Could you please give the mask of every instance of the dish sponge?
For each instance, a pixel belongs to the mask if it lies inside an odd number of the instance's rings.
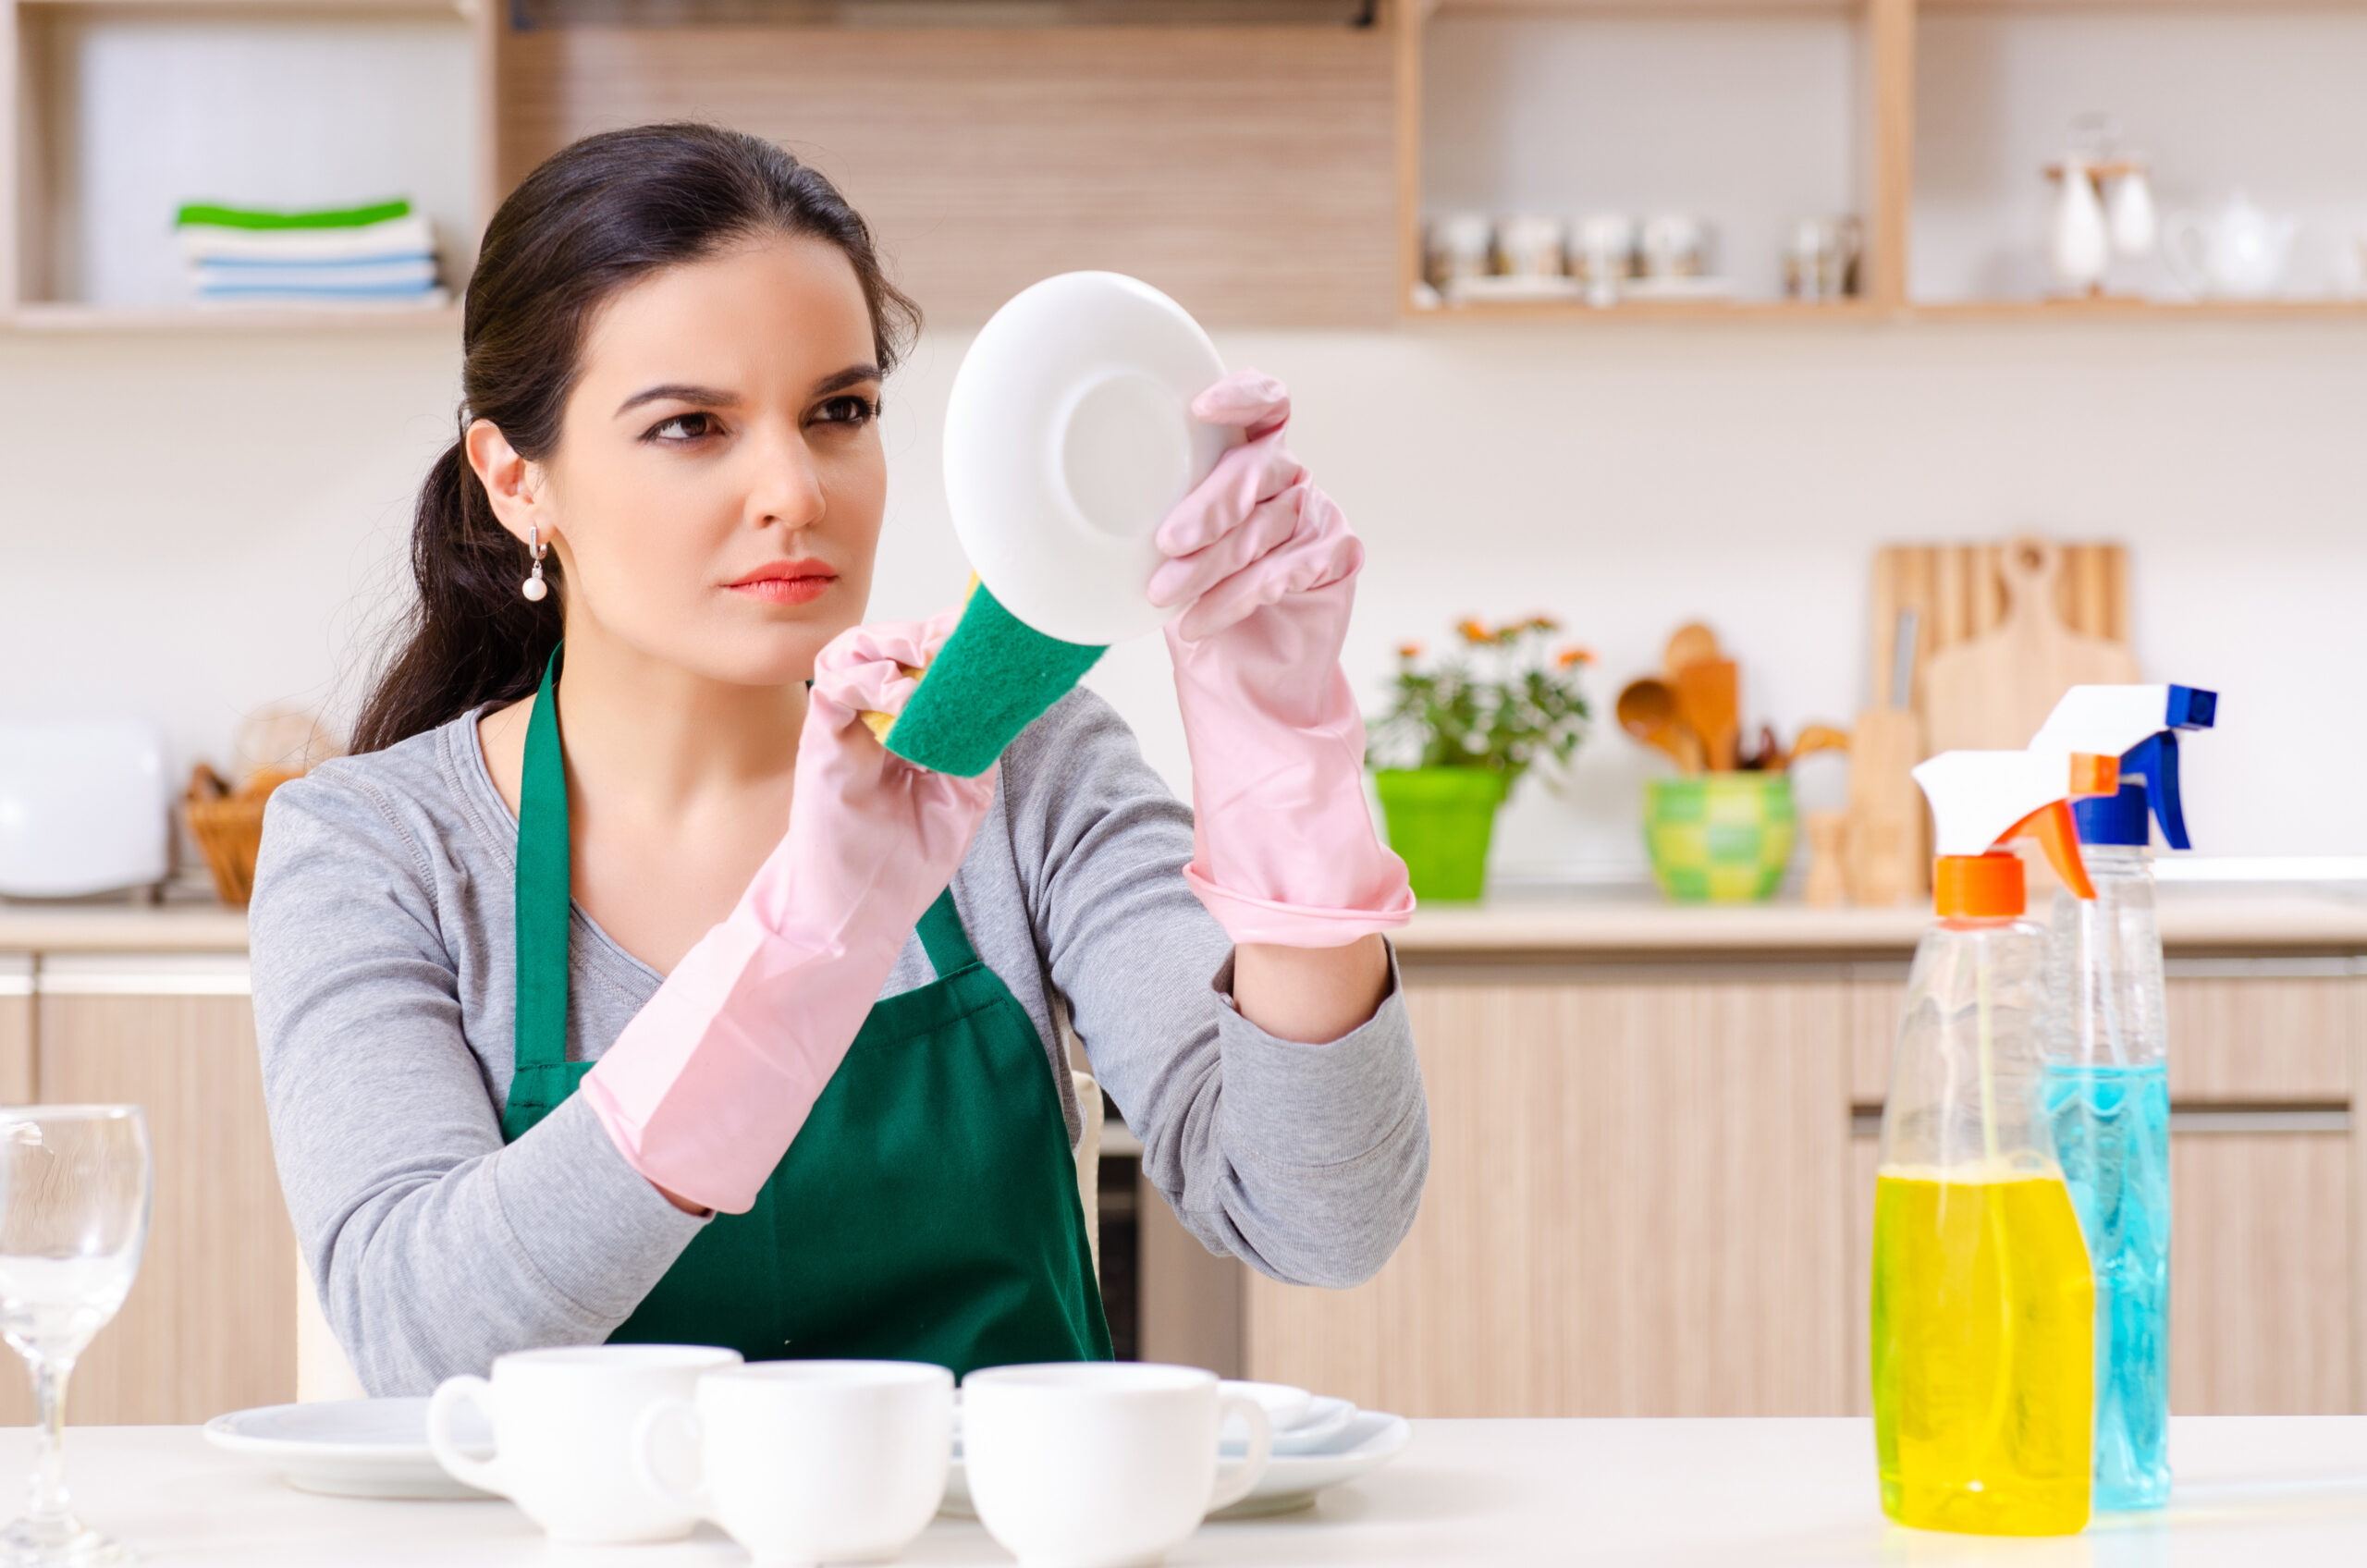
[[[966,778],[984,773],[1027,725],[1070,691],[1104,653],[1104,646],[1065,643],[1035,630],[1017,619],[975,579],[960,620],[926,671],[905,670],[920,682],[899,717],[865,713],[863,717],[889,751],[931,771]]]

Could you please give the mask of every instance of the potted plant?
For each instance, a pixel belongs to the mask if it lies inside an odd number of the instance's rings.
[[[1577,681],[1590,656],[1584,649],[1567,646],[1549,655],[1547,644],[1560,624],[1541,614],[1492,629],[1468,619],[1458,626],[1459,647],[1426,668],[1418,643],[1401,645],[1390,707],[1372,722],[1376,779],[1391,845],[1405,862],[1417,897],[1440,900],[1474,900],[1481,895],[1495,813],[1522,774],[1540,758],[1566,764],[1584,736],[1589,711]]]

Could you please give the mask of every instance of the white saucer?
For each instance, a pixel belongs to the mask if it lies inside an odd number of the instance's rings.
[[[1326,1440],[1357,1413],[1355,1404],[1343,1400],[1316,1396],[1303,1388],[1269,1382],[1220,1379],[1220,1391],[1253,1400],[1265,1410],[1272,1429],[1275,1452],[1303,1452]],[[1220,1432],[1220,1450],[1229,1453],[1246,1452],[1246,1423],[1228,1420]],[[960,1389],[956,1389],[951,1449],[957,1461],[961,1456],[963,1427]]]
[[[206,1440],[216,1448],[262,1459],[299,1489],[335,1495],[386,1499],[474,1499],[492,1495],[452,1479],[433,1458],[425,1437],[426,1397],[286,1404],[231,1413],[212,1419],[203,1428]],[[480,1415],[465,1403],[456,1414],[453,1433],[464,1448],[490,1450],[493,1436]]]
[[[1410,1424],[1402,1417],[1379,1412],[1359,1412],[1315,1452],[1287,1454],[1277,1452],[1251,1492],[1234,1506],[1210,1516],[1216,1519],[1242,1519],[1292,1512],[1312,1505],[1319,1490],[1370,1474],[1393,1459],[1411,1439]],[[940,1513],[956,1517],[974,1517],[963,1465],[958,1457],[952,1464]]]
[[[1229,1379],[1220,1379],[1220,1393],[1247,1398],[1262,1406],[1276,1436],[1303,1426],[1316,1403],[1316,1397],[1306,1389],[1275,1383]],[[1235,1427],[1229,1422],[1229,1428],[1243,1430],[1245,1442],[1245,1422]]]
[[[979,330],[955,375],[946,413],[944,466],[950,519],[973,569],[999,602],[1024,623],[1061,641],[1100,646],[1155,631],[1169,618],[1144,596],[1161,557],[1153,538],[1159,523],[1243,435],[1192,419],[1189,403],[1223,374],[1223,364],[1208,336],[1183,308],[1149,285],[1113,272],[1076,272],[1040,281],[1012,299]]]
[[[1273,1452],[1278,1456],[1300,1455],[1328,1452],[1337,1436],[1362,1414],[1352,1402],[1327,1396],[1311,1397],[1308,1407],[1298,1419],[1285,1427],[1278,1424],[1273,1438]],[[1229,1427],[1220,1441],[1220,1452],[1229,1455],[1246,1452],[1246,1433],[1235,1437],[1236,1428]]]

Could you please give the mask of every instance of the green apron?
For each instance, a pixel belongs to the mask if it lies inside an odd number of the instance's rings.
[[[961,1376],[980,1366],[1111,1357],[1062,1111],[1041,1042],[1023,1007],[973,950],[949,889],[927,910],[917,928],[937,981],[875,1004],[840,1067],[749,1213],[713,1218],[610,1341],[729,1345],[749,1359],[854,1357],[936,1362]],[[514,1141],[564,1100],[592,1063],[565,1060],[570,899],[568,802],[553,687],[560,659],[555,651],[532,709],[525,747],[517,859],[515,1074],[502,1121],[504,1142]]]

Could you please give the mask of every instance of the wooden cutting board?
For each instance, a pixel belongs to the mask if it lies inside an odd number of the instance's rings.
[[[1958,749],[2017,749],[2026,745],[2066,690],[2074,684],[2135,682],[2141,679],[2134,657],[2124,643],[2071,629],[2057,607],[2065,575],[2065,550],[2051,541],[2024,536],[2008,542],[1996,559],[2003,594],[2002,617],[1990,630],[1930,655],[1920,682],[1926,743],[1932,753]]]
[[[1885,545],[1875,553],[1870,598],[1869,700],[1875,706],[1895,706],[1902,695],[1890,692],[1898,612],[1910,607],[1919,613],[1914,690],[1904,695],[1904,704],[1923,712],[1921,678],[1933,654],[1993,631],[2004,619],[2006,594],[1999,566],[2007,545],[2002,541]],[[2064,542],[2054,605],[2070,630],[2127,645],[2130,637],[2127,549],[2109,543]]]

